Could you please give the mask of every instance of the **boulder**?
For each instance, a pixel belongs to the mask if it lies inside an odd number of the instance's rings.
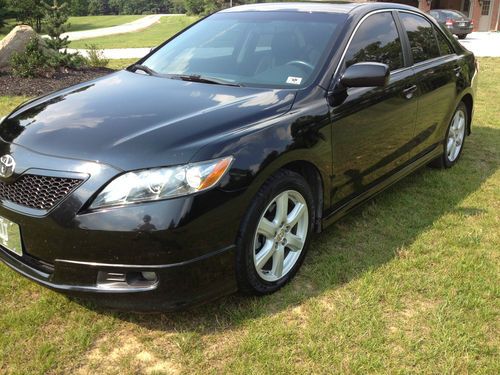
[[[40,38],[36,32],[29,26],[25,25],[21,25],[15,27],[11,32],[0,41],[0,69],[4,68],[8,66],[11,58],[14,53],[23,53],[26,47],[31,38]]]

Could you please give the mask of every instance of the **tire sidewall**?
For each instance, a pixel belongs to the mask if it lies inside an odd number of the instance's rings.
[[[237,242],[237,273],[239,285],[241,290],[257,294],[266,294],[271,293],[279,289],[294,277],[301,265],[306,254],[312,231],[314,220],[314,198],[310,188],[305,180],[299,174],[289,171],[280,171],[269,179],[259,191],[251,203],[247,214],[242,222],[239,239]],[[261,217],[273,199],[286,190],[294,190],[300,193],[303,197],[307,205],[309,217],[309,222],[307,234],[305,242],[299,258],[289,273],[277,281],[271,282],[262,279],[258,274],[254,264],[254,251],[253,247],[256,230]]]

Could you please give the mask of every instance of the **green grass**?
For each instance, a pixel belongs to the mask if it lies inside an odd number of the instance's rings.
[[[123,69],[126,67],[131,65],[139,60],[140,59],[113,59],[109,61],[108,68],[114,69],[116,70]]]
[[[292,283],[276,294],[261,298],[230,297],[186,312],[159,315],[113,314],[91,309],[37,286],[0,264],[0,372],[25,373],[97,373],[101,374],[172,373],[195,373],[274,374],[301,373],[500,374],[499,348],[500,224],[500,108],[497,101],[500,96],[500,59],[480,58],[481,71],[472,136],[466,140],[463,158],[453,169],[442,171],[424,168],[400,182],[314,239],[303,267]],[[17,98],[0,98],[0,113],[5,113],[23,99]]]
[[[68,31],[81,31],[100,28],[110,27],[119,25],[131,22],[144,17],[145,16],[139,15],[114,15],[112,16],[92,16],[70,17],[68,21],[70,23],[70,27]]]
[[[70,24],[68,31],[81,31],[93,29],[100,28],[115,26],[131,22],[132,22],[145,16],[139,15],[120,15],[116,16],[92,16],[70,17],[68,21]],[[4,27],[0,29],[0,40],[16,25],[16,21],[13,19],[9,19]]]
[[[160,22],[140,31],[132,33],[113,35],[102,37],[75,41],[70,44],[70,48],[85,48],[87,44],[94,44],[103,49],[114,48],[155,47],[170,37],[197,20],[199,17],[189,16],[171,16],[161,18]]]

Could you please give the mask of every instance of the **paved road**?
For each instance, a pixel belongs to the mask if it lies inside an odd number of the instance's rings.
[[[149,27],[160,20],[161,17],[168,16],[176,16],[179,14],[156,14],[154,15],[149,15],[129,23],[111,27],[103,28],[81,31],[69,32],[61,35],[64,36],[68,36],[70,41],[92,38],[98,37],[132,32],[144,29]]]
[[[460,41],[460,43],[479,57],[489,56],[494,57],[500,57],[500,32],[474,32],[469,34],[466,39]]]
[[[481,57],[487,56],[500,57],[500,32],[475,32],[470,34],[469,34],[465,40],[460,40],[460,43],[473,52],[476,56]],[[104,50],[104,56],[109,59],[132,58],[140,58],[147,54],[150,50],[150,48],[127,48],[123,49],[108,49]],[[80,52],[85,56],[85,50],[78,50]],[[69,50],[72,51],[78,51],[76,50]]]

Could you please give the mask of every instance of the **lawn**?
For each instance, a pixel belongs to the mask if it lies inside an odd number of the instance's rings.
[[[115,15],[111,16],[92,16],[70,17],[68,21],[70,23],[70,27],[67,31],[80,31],[93,29],[100,28],[110,27],[119,25],[131,22],[144,17],[145,16],[139,15]]]
[[[70,48],[84,48],[89,44],[95,44],[100,48],[104,49],[111,48],[130,48],[153,47],[158,45],[179,31],[196,21],[199,17],[191,16],[170,16],[161,18],[160,22],[141,31],[132,33],[112,35],[103,37],[87,39],[75,41],[70,44]]]
[[[68,21],[70,24],[68,31],[80,31],[114,26],[132,22],[145,16],[139,15],[119,15],[117,16],[92,16],[70,17]],[[4,27],[0,29],[0,40],[16,25],[16,21],[13,19],[9,19]]]
[[[424,168],[400,182],[314,239],[304,266],[292,283],[276,294],[261,298],[229,297],[189,311],[171,314],[145,315],[105,312],[80,304],[37,286],[0,264],[0,372],[25,373],[98,373],[102,374],[171,373],[255,373],[345,373],[500,374],[499,348],[500,202],[500,59],[483,58],[472,136],[466,140],[463,158],[455,168],[443,171]],[[0,97],[0,113],[4,114],[23,99]]]

